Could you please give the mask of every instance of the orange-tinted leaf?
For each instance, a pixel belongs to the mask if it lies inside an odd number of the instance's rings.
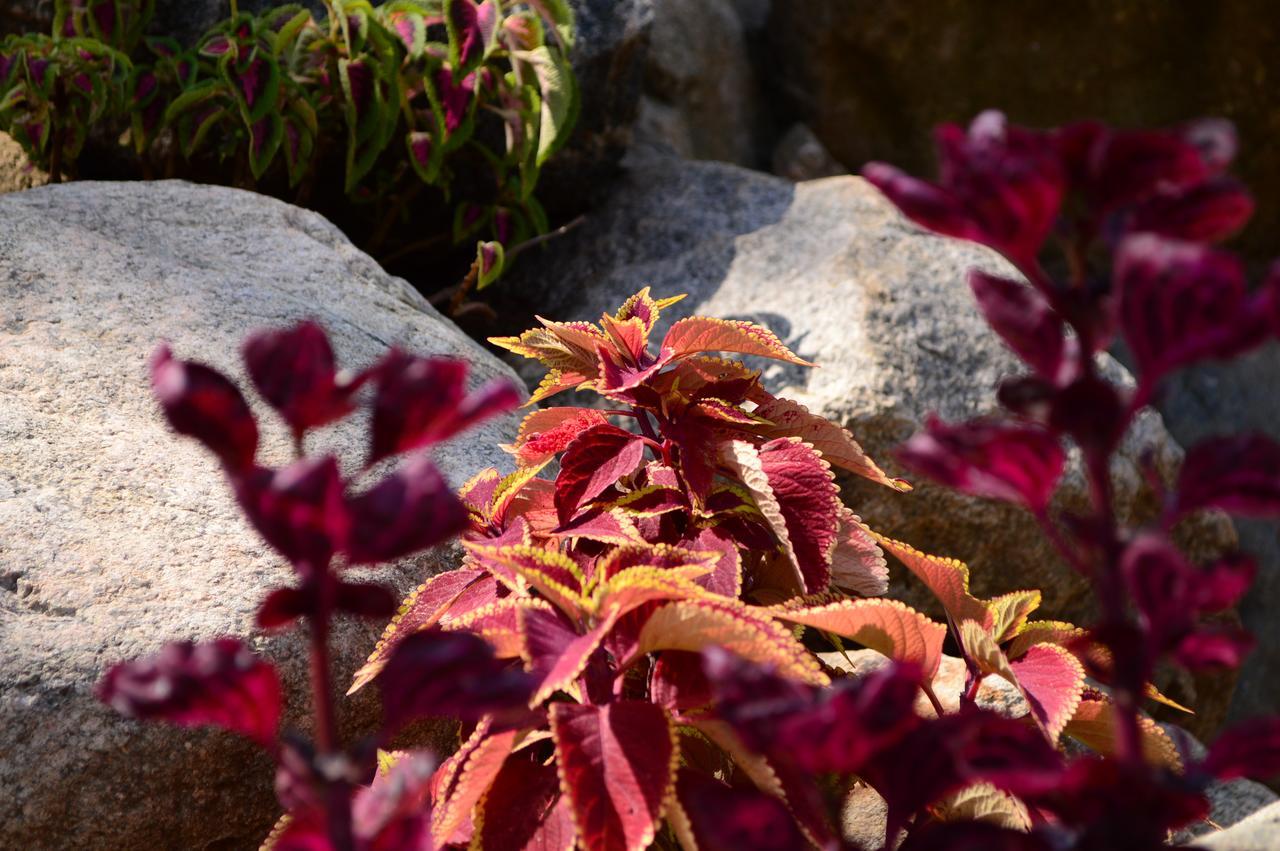
[[[936,674],[942,658],[942,645],[946,635],[946,628],[899,601],[883,599],[859,599],[842,601],[814,607],[792,608],[779,607],[769,610],[780,619],[826,631],[854,641],[894,659],[914,663],[919,666],[927,682]]]
[[[1115,754],[1116,743],[1115,726],[1116,720],[1114,707],[1109,700],[1087,698],[1080,701],[1073,716],[1064,729],[1063,734],[1103,754]],[[1177,747],[1162,728],[1147,716],[1139,716],[1139,722],[1143,752],[1147,760],[1153,764],[1165,766],[1175,771],[1182,771],[1183,765]]]
[[[1037,590],[1011,592],[985,602],[992,614],[989,631],[998,643],[1002,643],[1016,636],[1025,625],[1030,614],[1038,608],[1041,602],[1041,592]]]
[[[768,613],[758,613],[732,600],[699,599],[669,603],[657,609],[648,619],[639,634],[638,652],[643,653],[669,649],[698,652],[709,646],[721,646],[748,660],[775,666],[782,674],[822,686],[829,682],[813,655],[786,629],[768,617]]]
[[[674,568],[632,567],[615,574],[599,589],[597,611],[620,617],[650,602],[694,599],[706,596],[707,592],[691,580],[698,575],[705,575],[709,568],[694,565],[684,568]]]
[[[431,814],[431,833],[437,848],[461,839],[454,834],[464,827],[474,808],[486,792],[511,752],[518,734],[517,729],[491,734],[489,720],[484,720],[476,729],[458,751],[441,765],[433,779],[434,803]]]
[[[651,332],[657,321],[662,310],[684,299],[686,295],[682,294],[664,299],[656,300],[651,297],[649,287],[644,287],[640,291],[628,298],[614,316],[617,321],[624,321],[635,318],[642,322],[646,335]]]
[[[814,365],[794,355],[770,330],[749,322],[737,320],[726,320],[707,317],[689,317],[675,322],[665,336],[661,348],[664,354],[669,352],[671,358],[676,359],[703,352],[728,352],[765,357],[805,366]]]
[[[529,407],[563,391],[580,386],[584,383],[590,381],[592,377],[580,372],[560,370],[556,369],[551,371],[544,377],[523,407]]]
[[[397,613],[388,624],[367,661],[356,673],[347,694],[352,694],[373,680],[382,670],[395,647],[404,637],[435,625],[453,602],[473,583],[485,575],[483,570],[465,567],[437,575],[421,585],[404,600]]]
[[[800,403],[785,399],[773,398],[760,404],[754,413],[768,422],[752,430],[767,438],[797,436],[814,447],[829,464],[903,492],[910,491],[912,486],[904,480],[889,477],[864,451],[849,431],[823,417],[812,413]]]
[[[655,517],[668,512],[688,509],[689,503],[683,492],[676,488],[653,484],[627,493],[611,502],[613,507],[638,517]]]
[[[678,763],[675,732],[667,713],[660,707],[644,701],[624,700],[601,706],[554,703],[549,714],[562,790],[568,799],[584,851],[643,851],[653,840],[664,805],[670,796]]]
[[[501,480],[501,476],[496,468],[491,467],[483,470],[467,481],[459,490],[459,497],[471,511],[486,516],[494,491]]]
[[[621,511],[609,511],[594,510],[585,512],[566,524],[546,533],[548,538],[559,540],[566,540],[579,538],[617,546],[644,544],[644,539],[637,530],[634,522]]]
[[[563,451],[578,434],[593,426],[608,423],[607,417],[601,412],[594,409],[571,407],[554,407],[532,411],[522,422],[514,443],[501,447],[515,456],[521,466],[543,463]]]
[[[876,534],[876,539],[887,551],[891,553],[926,585],[943,606],[953,622],[958,624],[966,620],[974,620],[988,627],[993,616],[985,603],[972,595],[969,590],[969,569],[963,562],[950,558],[925,554],[907,544]]]
[[[743,426],[757,426],[761,421],[757,415],[749,413],[740,407],[724,400],[712,398],[705,398],[699,400],[690,410],[700,416],[728,424]]]
[[[572,618],[577,616],[586,603],[582,594],[583,578],[578,565],[566,555],[534,545],[498,546],[464,540],[463,545],[481,565],[514,590],[520,590],[524,582]]]
[[[499,658],[521,658],[525,648],[523,633],[520,627],[520,618],[523,611],[531,609],[550,610],[550,605],[545,600],[523,597],[508,597],[475,610],[443,626],[446,631],[462,631],[481,636],[493,646],[495,655]]]
[[[1009,644],[1005,652],[1009,658],[1015,659],[1021,656],[1034,644],[1054,644],[1066,647],[1072,642],[1086,634],[1086,630],[1069,623],[1060,621],[1027,621],[1020,632]]]

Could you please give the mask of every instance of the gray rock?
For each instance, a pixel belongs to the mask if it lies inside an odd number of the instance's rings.
[[[834,158],[809,127],[801,123],[796,123],[784,134],[775,147],[772,158],[772,172],[793,181],[802,181],[846,174],[847,170]]]
[[[1213,781],[1206,791],[1211,807],[1208,820],[1190,825],[1173,837],[1172,844],[1182,844],[1198,837],[1208,837],[1222,828],[1228,828],[1246,819],[1258,811],[1278,800],[1276,793],[1261,783],[1242,778],[1229,781]],[[1196,738],[1175,725],[1166,723],[1162,725],[1183,753],[1193,759],[1202,759],[1206,752],[1205,746]],[[1280,842],[1280,834],[1275,841]]]
[[[1272,803],[1226,830],[1205,835],[1195,840],[1194,845],[1206,851],[1272,851],[1280,845],[1280,803]]]
[[[929,412],[954,421],[996,412],[996,382],[1019,371],[1018,364],[980,317],[964,279],[972,266],[1009,271],[998,257],[984,248],[921,233],[858,177],[840,177],[798,184],[725,165],[639,157],[602,211],[541,256],[528,259],[503,286],[511,299],[529,298],[539,315],[560,319],[595,319],[645,284],[661,295],[689,292],[690,297],[667,315],[703,314],[762,322],[818,369],[760,363],[769,387],[848,427],[874,457],[893,470],[892,448],[916,432]],[[971,499],[923,482],[908,496],[859,481],[846,483],[846,501],[874,527],[923,550],[962,558],[972,566],[975,592],[986,596],[1022,588],[1041,588],[1045,602],[1037,617],[1088,620],[1093,600],[1087,584],[1061,562],[1027,513],[1003,504]],[[1137,464],[1148,448],[1163,475],[1172,476],[1182,455],[1153,411],[1140,417],[1113,469],[1117,505],[1123,521],[1137,523],[1153,516],[1156,506]],[[1197,733],[1214,728],[1223,714],[1231,683],[1187,683],[1172,688],[1197,709]],[[1235,542],[1230,522],[1217,515],[1196,520],[1182,529],[1182,540],[1197,557],[1216,553]],[[897,576],[894,591],[911,604],[938,613],[927,592]],[[1078,471],[1065,478],[1064,504],[1081,506],[1087,495]],[[1108,359],[1107,369],[1120,376],[1124,371]]]
[[[1261,350],[1229,363],[1204,363],[1178,373],[1169,378],[1159,406],[1171,433],[1186,447],[1210,436],[1258,430],[1280,440],[1280,395],[1274,391],[1280,371],[1280,345],[1273,343]],[[1274,521],[1237,520],[1242,549],[1258,557],[1259,569],[1255,584],[1239,608],[1244,623],[1258,638],[1258,647],[1246,662],[1231,710],[1230,719],[1238,720],[1273,712],[1280,703],[1280,624],[1274,616],[1275,601],[1280,600],[1280,529]]]
[[[751,64],[743,24],[729,0],[655,0],[652,38],[646,61],[646,93],[670,109],[678,120],[643,122],[676,151],[689,158],[718,160],[749,166],[757,163],[761,120],[757,105],[759,84]]]
[[[154,651],[164,640],[252,634],[254,610],[269,588],[290,582],[290,570],[244,523],[212,458],[197,444],[169,433],[150,394],[146,360],[157,340],[168,339],[177,353],[229,371],[247,388],[238,353],[242,336],[252,328],[316,317],[330,330],[341,363],[355,369],[375,361],[391,344],[469,360],[475,382],[512,374],[424,302],[404,281],[389,276],[321,217],[249,192],[176,183],[81,183],[0,196],[0,466],[0,789],[0,847],[171,848],[256,847],[276,816],[270,761],[245,742],[217,731],[184,731],[126,721],[95,701],[90,689],[110,663]],[[492,422],[440,448],[436,458],[453,484],[505,456],[494,447],[512,433],[514,416]],[[253,641],[282,666],[297,726],[305,716],[305,639],[297,629]],[[344,623],[335,638],[336,682],[343,685],[371,649],[380,624]],[[456,552],[441,549],[378,572],[402,594],[430,573],[455,563]],[[331,451],[358,463],[366,427],[357,421],[309,437],[310,451]],[[265,463],[286,462],[289,443],[282,427],[262,405]],[[376,718],[376,699],[342,703],[347,735],[369,730]]]

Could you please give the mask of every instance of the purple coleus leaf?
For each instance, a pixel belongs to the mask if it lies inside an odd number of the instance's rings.
[[[295,435],[344,417],[355,408],[351,397],[361,381],[339,385],[334,355],[327,334],[317,323],[307,321],[285,329],[260,331],[247,338],[242,349],[247,370],[258,392],[289,424]]]
[[[489,714],[502,715],[523,710],[536,688],[536,678],[494,656],[493,648],[479,636],[463,632],[446,632],[430,629],[415,633],[401,641],[378,676],[388,727],[394,729],[419,717],[451,717],[474,722]]]
[[[1259,432],[1226,437],[1210,438],[1195,445],[1187,454],[1179,475],[1176,497],[1170,520],[1203,508],[1216,508],[1243,516],[1273,516],[1280,513],[1280,444]]]
[[[1233,179],[1223,177],[1212,179],[1182,191],[1158,192],[1132,210],[1126,225],[1128,232],[1149,232],[1176,239],[1194,242],[1218,242],[1238,232],[1250,220],[1255,208],[1253,198],[1243,186]]]
[[[783,677],[766,668],[746,662],[717,647],[703,651],[704,674],[711,685],[717,714],[731,725],[749,747],[810,772],[858,772],[868,759],[915,729],[920,723],[912,708],[920,685],[920,671],[909,665],[895,664],[862,677],[842,679],[829,689],[817,689]]]
[[[188,727],[211,725],[241,733],[268,747],[275,739],[283,704],[282,690],[274,668],[253,654],[249,648],[237,639],[224,638],[202,643],[178,642],[169,644],[153,655],[112,666],[97,686],[98,698],[125,716],[145,720],[162,720]]]
[[[931,416],[926,425],[926,430],[912,438],[897,450],[903,464],[947,486],[970,495],[1019,503],[1036,512],[1045,511],[1065,464],[1065,455],[1057,438],[1041,428],[981,420],[950,426]]]
[[[675,797],[698,849],[713,851],[785,851],[811,847],[784,803],[779,798],[749,787],[732,787],[689,768],[683,768],[677,776]]]
[[[1121,327],[1137,365],[1143,387],[1149,390],[1165,373],[1205,358],[1230,358],[1259,345],[1270,336],[1269,300],[1273,297],[1269,289],[1252,295],[1246,289],[1243,267],[1236,257],[1197,244],[1180,242],[1149,234],[1140,234],[1128,238],[1119,246],[1113,277],[1120,304]]]
[[[373,412],[370,464],[394,454],[428,446],[444,440],[491,417],[513,409],[521,403],[521,393],[510,380],[496,379],[467,395],[465,388],[468,367],[464,361],[445,358],[427,358],[411,356],[393,349],[375,369],[378,383]]]
[[[1045,379],[1053,381],[1059,377],[1066,349],[1065,323],[1042,294],[1024,283],[975,270],[970,272],[969,283],[979,307],[987,321],[1017,355]]]
[[[908,218],[937,233],[983,243],[999,250],[1022,268],[1031,267],[1057,216],[1064,189],[1064,179],[1049,135],[1008,125],[1003,114],[991,111],[980,114],[966,130],[954,125],[943,125],[937,132],[940,166],[938,184],[930,184],[880,162],[866,165],[862,174],[888,197]]]
[[[335,552],[343,547],[349,536],[351,517],[344,496],[344,484],[335,458],[327,456],[320,458],[306,458],[280,470],[258,467],[235,481],[236,496],[245,514],[264,540],[289,560],[299,572],[308,575],[325,570]]]
[[[470,73],[457,82],[453,70],[447,66],[443,66],[436,72],[435,79],[445,117],[445,129],[447,133],[453,133],[462,125],[475,94],[476,74]]]
[[[1280,775],[1280,717],[1261,717],[1247,721],[1235,726],[1218,737],[1210,747],[1204,759],[1194,769],[1218,780],[1229,780],[1243,777],[1266,783]]]
[[[387,562],[429,548],[457,535],[468,527],[469,515],[466,507],[452,491],[435,465],[423,455],[411,459],[368,491],[348,500],[351,524],[345,551],[352,564]]]
[[[258,445],[258,431],[253,415],[238,388],[222,374],[203,364],[175,359],[167,345],[160,345],[151,357],[152,389],[171,427],[180,434],[196,438],[218,457],[230,472],[243,472],[252,466]]]

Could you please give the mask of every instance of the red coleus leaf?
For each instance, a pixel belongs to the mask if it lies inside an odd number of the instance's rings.
[[[687,317],[672,324],[660,347],[664,360],[675,360],[706,352],[727,352],[768,358],[805,366],[813,366],[810,362],[803,360],[793,353],[769,330],[749,322],[737,320],[726,320],[709,317]]]
[[[525,653],[530,671],[539,684],[530,701],[531,705],[538,705],[558,691],[564,689],[580,676],[614,622],[614,617],[607,616],[589,630],[581,631],[561,613],[555,610],[535,608],[520,611],[519,622],[524,637]]]
[[[587,851],[639,851],[649,846],[675,780],[676,758],[675,734],[665,710],[648,702],[624,700],[601,706],[554,703],[549,714],[561,785],[568,799],[582,846]]]
[[[451,757],[443,763],[432,780],[432,793],[433,805],[431,814],[432,834],[438,848],[451,843],[465,844],[471,836],[465,836],[469,831],[473,809],[489,788],[503,767],[515,744],[520,732],[514,729],[493,732],[491,723],[486,719],[480,723],[472,734]]]
[[[1265,435],[1254,433],[1208,439],[1197,444],[1187,453],[1178,480],[1175,515],[1182,516],[1189,512],[1211,507],[1246,516],[1269,516],[1280,513],[1280,445]]]
[[[453,717],[477,722],[483,715],[503,713],[526,706],[535,684],[532,677],[496,658],[493,649],[484,639],[466,632],[443,632],[434,629],[415,632],[397,645],[378,678],[388,725],[392,730],[420,716]]]
[[[180,434],[196,438],[215,454],[228,469],[235,473],[252,467],[258,443],[258,432],[255,420],[242,394],[225,376],[206,365],[175,359],[167,346],[161,344],[151,357],[152,389],[171,427]]]
[[[1034,427],[979,420],[952,426],[931,417],[926,424],[926,431],[913,437],[898,450],[900,461],[949,487],[970,495],[1019,503],[1036,512],[1046,510],[1065,463],[1065,455],[1057,439],[1048,432]]]
[[[321,458],[306,458],[280,470],[274,470],[258,467],[235,481],[237,499],[249,520],[262,537],[301,571],[323,570],[349,537],[350,515],[344,497],[344,486],[335,458],[326,456]]]
[[[1039,374],[1050,381],[1057,379],[1063,365],[1066,348],[1065,323],[1041,293],[1021,282],[975,270],[970,272],[969,283],[979,307],[987,321],[1013,351]]]
[[[188,727],[212,725],[244,734],[267,747],[275,740],[283,705],[283,694],[275,669],[252,653],[249,648],[237,639],[224,638],[202,643],[173,642],[151,656],[112,666],[97,685],[96,693],[99,699],[127,717],[148,720],[157,719]]]
[[[1179,642],[1172,654],[1180,665],[1192,671],[1234,669],[1240,667],[1248,653],[1256,647],[1256,641],[1251,634],[1240,628],[1212,625],[1203,625],[1196,628]]]
[[[1046,134],[1007,125],[1004,115],[990,110],[974,118],[967,131],[955,125],[944,125],[936,131],[940,165],[937,186],[914,178],[890,166],[874,162],[863,169],[864,176],[915,222],[940,234],[978,241],[1001,251],[1022,267],[1030,266],[1055,222],[1064,191],[1064,176],[1050,138]]]
[[[1219,780],[1229,780],[1245,776],[1260,782],[1268,782],[1280,774],[1280,717],[1264,717],[1250,720],[1234,726],[1215,740],[1197,769]]]
[[[733,788],[705,775],[686,768],[678,774],[674,811],[670,816],[678,836],[682,836],[682,847],[710,851],[788,851],[811,847],[784,803],[778,797],[750,788]]]
[[[352,564],[387,562],[428,548],[451,538],[468,527],[468,512],[462,502],[452,493],[440,472],[426,456],[418,456],[408,461],[369,490],[349,500],[351,528],[345,549]]]
[[[649,687],[651,700],[675,715],[683,715],[695,710],[707,709],[714,699],[711,684],[704,672],[702,656],[696,653],[672,650],[660,653],[650,673]]]
[[[560,523],[567,523],[584,503],[598,496],[624,476],[631,474],[640,466],[644,455],[644,443],[641,437],[609,424],[594,426],[581,433],[568,445],[561,459],[561,469],[555,484],[555,505]]]
[[[296,434],[343,417],[355,408],[350,398],[357,384],[338,385],[334,354],[325,331],[315,322],[302,322],[290,328],[258,332],[248,337],[243,346],[243,354],[247,370],[258,392],[280,413]]]
[[[303,616],[320,615],[331,604],[332,610],[366,618],[379,619],[389,617],[396,610],[395,599],[386,588],[375,583],[352,583],[336,580],[331,582],[309,583],[300,588],[280,588],[271,592],[259,608],[256,617],[259,628],[270,629],[282,627]]]
[[[537,410],[528,415],[521,424],[515,442],[503,448],[515,455],[518,464],[525,466],[533,466],[549,460],[565,450],[574,439],[589,428],[608,423],[606,416],[598,410],[572,407],[554,407]]]
[[[520,404],[520,392],[507,379],[496,379],[467,395],[464,384],[469,367],[465,362],[451,359],[414,357],[393,349],[377,368],[378,389],[374,401],[370,458],[370,464],[393,454],[438,443],[493,416],[513,409]]]
[[[727,459],[736,469],[738,476],[751,492],[762,514],[774,532],[795,569],[800,590],[811,594],[826,591],[830,583],[832,554],[838,539],[843,508],[830,468],[816,450],[796,437],[773,440],[757,448],[743,441],[734,441],[727,446]]]
[[[1251,296],[1246,289],[1242,264],[1234,256],[1192,243],[1183,243],[1150,234],[1140,234],[1127,238],[1118,248],[1113,276],[1115,289],[1119,292],[1121,325],[1144,385],[1150,387],[1164,374],[1199,359],[1232,357],[1262,343],[1271,334],[1265,307],[1269,292]]]
[[[1050,644],[1033,645],[1021,658],[1009,662],[1009,668],[1015,676],[1015,684],[1026,698],[1033,717],[1055,743],[1082,699],[1085,680],[1085,672],[1079,660],[1066,648]]]
[[[572,851],[576,846],[576,830],[567,798],[563,795],[555,766],[542,764],[529,758],[527,754],[518,752],[507,759],[479,806],[475,837],[478,847],[516,851]]]

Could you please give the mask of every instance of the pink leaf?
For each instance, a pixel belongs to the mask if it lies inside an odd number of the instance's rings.
[[[350,517],[343,493],[343,484],[335,458],[328,456],[321,458],[306,458],[280,470],[256,469],[236,481],[236,496],[247,517],[262,537],[302,572],[325,569],[333,554],[345,544],[350,530]]]
[[[1074,714],[1083,694],[1085,673],[1080,661],[1067,649],[1056,645],[1039,644],[1031,646],[1021,658],[1008,663],[1016,677],[1016,684],[1027,700],[1032,714],[1054,742]]]
[[[1039,374],[1052,381],[1058,377],[1062,365],[1065,348],[1065,324],[1043,295],[1024,283],[975,270],[970,272],[969,283],[979,307],[987,321],[1013,351]]]
[[[1248,516],[1269,516],[1280,513],[1280,445],[1260,432],[1209,439],[1195,445],[1187,454],[1178,480],[1176,510],[1178,515],[1206,508],[1219,508],[1230,513]]]
[[[257,332],[244,342],[243,354],[247,370],[258,392],[284,417],[296,434],[343,417],[355,407],[349,398],[358,385],[338,386],[334,355],[325,331],[314,322],[302,322],[290,328]]]

